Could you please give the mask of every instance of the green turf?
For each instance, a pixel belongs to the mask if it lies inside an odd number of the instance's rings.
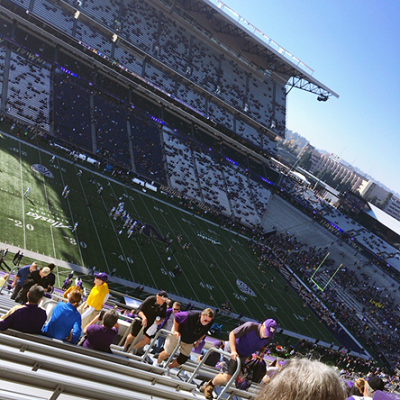
[[[109,177],[74,164],[69,160],[56,157],[54,164],[50,163],[51,154],[7,135],[0,135],[0,205],[0,218],[1,224],[0,241],[62,260],[90,268],[96,265],[97,269],[109,272],[116,268],[118,277],[159,289],[166,289],[172,296],[177,295],[217,307],[229,300],[235,312],[255,319],[276,318],[283,328],[329,342],[336,342],[333,337],[303,303],[294,291],[283,292],[286,282],[272,267],[264,274],[257,268],[258,260],[249,246],[247,239],[170,205],[167,197],[162,201],[151,196],[151,191],[144,193],[139,189],[131,189],[113,180]],[[123,198],[126,210],[134,217],[147,224],[151,224],[163,235],[169,234],[173,240],[170,252],[165,253],[166,243],[142,235],[129,239],[124,231],[121,235],[117,234],[123,223],[110,217],[109,211],[119,198]],[[32,164],[39,164],[48,168],[54,175],[53,179],[41,175],[31,169]],[[254,297],[240,291],[236,280],[241,280],[255,292]],[[184,272],[178,277],[173,277],[172,270],[178,263]],[[71,190],[68,199],[61,198],[62,190],[67,183]],[[28,186],[32,189],[28,200],[23,195]],[[99,185],[105,187],[101,197],[96,193]],[[77,231],[72,233],[73,222],[79,222]],[[183,250],[182,245],[187,242],[191,244],[189,250]],[[180,244],[176,241],[177,234],[182,234],[183,239]],[[83,168],[83,176],[77,177],[78,168]],[[263,291],[261,287],[264,282],[268,283]],[[308,323],[303,321],[311,313]],[[275,277],[274,283],[270,283],[271,277]],[[209,267],[214,261],[215,267]]]

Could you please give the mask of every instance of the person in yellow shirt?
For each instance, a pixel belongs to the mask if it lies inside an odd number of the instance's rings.
[[[82,326],[86,327],[85,326],[94,318],[100,313],[109,296],[109,290],[107,282],[108,280],[108,275],[105,273],[96,273],[94,280],[94,286],[91,291],[87,299],[78,309],[82,316]]]

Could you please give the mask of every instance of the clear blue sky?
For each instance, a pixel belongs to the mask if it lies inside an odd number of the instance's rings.
[[[309,140],[315,147],[334,153],[380,181],[394,191],[400,194],[400,0],[285,0],[280,1],[262,0],[222,0],[225,4],[236,11],[280,45],[313,69],[315,78],[340,95],[339,99],[332,97],[326,102],[318,102],[315,95],[296,89],[291,91],[287,99],[287,128],[297,132]]]

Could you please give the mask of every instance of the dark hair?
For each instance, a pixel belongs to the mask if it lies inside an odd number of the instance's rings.
[[[110,309],[104,314],[103,319],[103,325],[107,328],[112,328],[117,322],[119,317],[119,313],[115,310],[114,309]]]
[[[34,285],[29,289],[28,296],[28,302],[34,304],[38,304],[41,299],[44,295],[44,291],[45,292],[43,287],[39,285]]]
[[[49,264],[48,265],[48,269],[49,267],[51,271],[53,271],[55,267],[55,264],[51,263]]]
[[[167,308],[171,308],[173,304],[172,300],[170,299],[168,299],[166,300]]]

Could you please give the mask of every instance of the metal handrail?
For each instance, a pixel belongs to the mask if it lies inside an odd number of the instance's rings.
[[[145,360],[151,349],[154,345],[157,339],[162,335],[167,337],[174,334],[171,331],[163,329],[159,329],[161,330],[158,330],[155,336],[151,341],[147,349],[141,358],[143,360]],[[168,366],[174,356],[177,352],[181,344],[181,337],[179,337],[178,343],[169,357],[166,363],[166,366]]]
[[[190,383],[194,380],[195,376],[199,373],[199,371],[208,357],[210,353],[214,351],[219,353],[230,358],[232,354],[221,349],[214,347],[210,347],[204,355],[199,363],[191,375],[186,382]],[[240,357],[237,357],[236,362],[237,360],[237,367],[235,372],[231,377],[222,390],[217,398],[217,400],[222,399],[222,397],[226,392],[229,388],[231,384],[235,381],[241,369],[241,362]]]

